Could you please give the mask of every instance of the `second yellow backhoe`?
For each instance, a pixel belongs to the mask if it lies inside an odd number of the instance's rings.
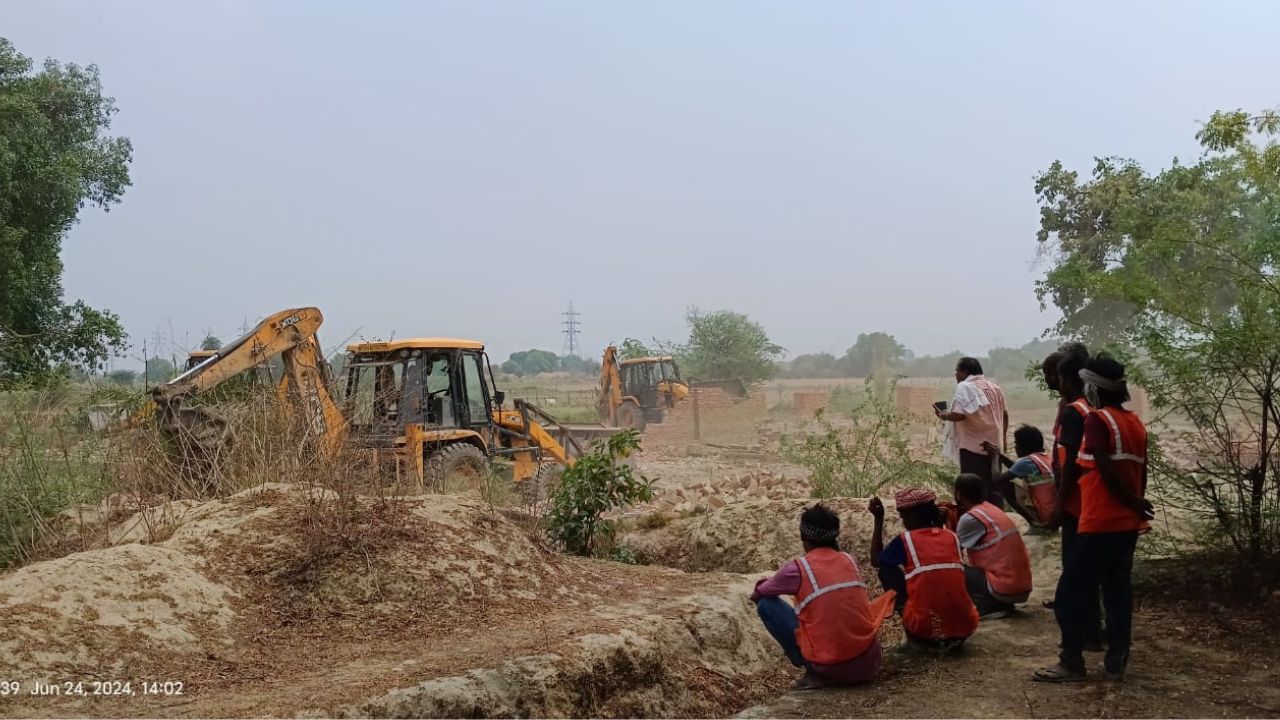
[[[674,358],[669,355],[639,357],[619,360],[617,347],[610,345],[603,352],[597,399],[598,416],[603,425],[644,430],[648,424],[663,422],[668,412],[689,397],[692,390],[716,388],[733,398],[741,399],[747,397],[747,390],[742,380],[693,381],[683,378]]]
[[[343,379],[334,382],[315,335],[324,318],[318,308],[300,308],[279,312],[263,320],[252,332],[215,352],[170,382],[152,390],[160,428],[190,454],[208,457],[234,440],[229,424],[216,413],[190,401],[230,378],[280,357],[284,369],[276,391],[287,406],[300,410],[321,452],[335,453],[345,446],[389,454],[397,470],[427,489],[441,491],[452,482],[477,482],[488,473],[491,459],[508,457],[513,463],[513,477],[529,498],[538,493],[547,479],[581,455],[582,445],[561,425],[537,407],[518,400],[507,410],[503,392],[496,390],[482,342],[447,338],[423,338],[351,345]]]

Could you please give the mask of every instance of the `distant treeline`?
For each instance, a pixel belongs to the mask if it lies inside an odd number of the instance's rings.
[[[841,356],[825,353],[803,354],[780,364],[778,377],[793,378],[853,378],[871,376],[877,367],[884,367],[897,374],[915,377],[947,376],[953,374],[957,359],[968,355],[978,357],[986,374],[1005,381],[1022,379],[1029,365],[1039,362],[1060,344],[1055,340],[1033,340],[1019,347],[995,347],[982,356],[957,350],[945,354],[917,356],[886,332],[860,334],[852,346]]]

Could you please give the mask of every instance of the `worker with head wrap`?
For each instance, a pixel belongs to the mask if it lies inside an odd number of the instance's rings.
[[[878,569],[882,586],[887,590],[896,590],[906,640],[900,650],[913,651],[932,649],[946,652],[960,647],[978,626],[979,616],[967,590],[959,542],[956,534],[942,526],[943,522],[933,490],[910,488],[895,493],[895,503],[905,531],[885,546],[883,542],[884,506],[878,497],[871,498],[868,508],[875,520],[871,549],[871,561]]]
[[[796,689],[807,690],[832,685],[850,685],[869,682],[881,666],[881,652],[878,631],[883,619],[892,613],[893,593],[888,593],[871,602],[857,563],[852,556],[840,550],[838,540],[840,521],[835,513],[819,504],[805,510],[800,519],[800,538],[806,554],[785,564],[770,578],[759,581],[751,597],[767,630],[778,642],[792,664],[805,669],[805,674],[796,682]],[[794,607],[781,599],[784,594],[795,599]]]
[[[1079,480],[1080,506],[1077,535],[1066,556],[1055,599],[1054,611],[1061,630],[1061,646],[1058,664],[1036,671],[1034,679],[1046,682],[1079,682],[1088,677],[1082,654],[1092,629],[1091,608],[1101,588],[1108,645],[1104,659],[1105,676],[1114,680],[1122,680],[1129,660],[1132,618],[1132,565],[1138,535],[1149,528],[1148,521],[1153,518],[1153,506],[1144,497],[1147,480],[1147,433],[1139,417],[1122,406],[1129,398],[1124,366],[1112,358],[1101,356],[1091,359],[1079,375],[1092,410],[1085,419],[1083,441],[1077,461],[1083,472]]]

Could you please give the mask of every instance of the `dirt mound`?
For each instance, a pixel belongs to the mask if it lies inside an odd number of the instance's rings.
[[[622,542],[634,550],[641,561],[697,572],[713,570],[741,573],[771,572],[784,562],[803,553],[798,533],[799,517],[802,511],[817,501],[811,499],[786,498],[774,500],[751,500],[736,502],[701,513],[656,521],[648,520],[634,524],[622,534]],[[821,502],[838,513],[841,519],[840,546],[862,561],[867,557],[873,524],[865,499],[833,498]],[[889,502],[886,514],[886,540],[902,530]]]
[[[709,574],[692,578],[681,571],[571,558],[550,551],[525,521],[471,497],[427,496],[400,500],[348,499],[285,484],[206,503],[177,503],[133,513],[96,535],[102,546],[0,575],[0,609],[12,630],[0,644],[0,676],[27,680],[122,679],[183,682],[183,697],[24,697],[1,708],[2,715],[169,715],[240,716],[289,715],[311,710],[320,713],[503,716],[516,706],[525,715],[725,714],[762,699],[790,676],[746,599],[751,584],[737,575]]]
[[[196,653],[230,643],[229,626],[236,616],[230,604],[235,592],[200,572],[183,551],[163,546],[130,545],[118,548],[90,551],[22,568],[0,578],[0,613],[8,630],[0,641],[0,676],[57,678],[66,673],[119,672],[151,653]]]

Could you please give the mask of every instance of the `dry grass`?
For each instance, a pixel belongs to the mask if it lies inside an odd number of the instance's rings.
[[[362,495],[390,505],[417,488],[395,480],[394,470],[379,466],[373,453],[345,447],[325,454],[297,417],[268,396],[222,402],[213,410],[230,425],[232,441],[215,454],[193,455],[149,421],[140,427],[99,435],[89,432],[74,401],[55,402],[43,397],[26,398],[20,403],[10,395],[0,419],[0,566],[14,566],[114,543],[113,528],[126,517],[136,519],[128,537],[148,542],[161,542],[174,531],[172,504],[222,498],[272,482],[295,483],[309,488],[302,523],[317,551],[358,540],[361,510],[356,498]]]

